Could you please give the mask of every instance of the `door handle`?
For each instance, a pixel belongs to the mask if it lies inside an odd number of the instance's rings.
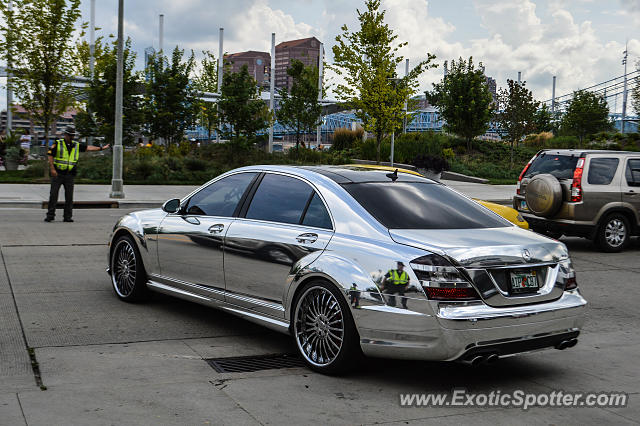
[[[632,196],[638,194],[635,191],[631,190],[629,191],[624,193],[624,195]]]
[[[188,217],[183,217],[184,220],[189,223],[195,225],[199,225],[200,223],[200,222],[196,217],[186,216]]]
[[[222,232],[224,228],[224,225],[222,224],[214,224],[209,227],[208,230],[210,233],[215,234]]]
[[[299,243],[313,243],[318,239],[318,235],[314,233],[304,233],[297,236],[296,239]]]

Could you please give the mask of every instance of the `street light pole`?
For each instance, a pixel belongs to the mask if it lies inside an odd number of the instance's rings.
[[[269,109],[271,114],[275,115],[275,101],[274,97],[275,87],[275,33],[272,33],[271,38],[271,46],[270,69],[270,84]],[[275,116],[272,116],[272,120],[270,123],[269,131],[268,148],[268,152],[271,153],[273,152],[274,124]]]
[[[625,133],[626,110],[627,104],[627,70],[628,48],[628,42],[623,53],[624,55],[622,62],[624,66],[624,72],[623,95],[622,114],[621,129],[621,133]]]
[[[123,0],[118,0],[118,31],[117,54],[116,94],[115,109],[115,128],[113,152],[113,168],[112,185],[110,198],[124,198],[125,196],[123,188],[122,169],[123,152],[122,139],[122,114],[123,92]]]
[[[94,77],[95,47],[95,0],[91,0],[90,7],[90,22],[89,35],[90,39],[89,44],[89,65],[90,79],[92,82]],[[93,136],[88,136],[88,145],[92,147],[94,140]],[[87,111],[91,116],[91,111],[87,104]]]
[[[218,61],[217,84],[217,90],[218,96],[221,96],[221,91],[224,71],[223,66],[223,43],[224,29],[220,27],[219,32],[219,52]],[[218,115],[217,122],[218,120],[218,128],[216,131],[216,144],[221,142],[220,134],[222,125],[220,118],[219,97],[218,98],[218,102],[216,102],[216,107]]]
[[[7,88],[6,95],[7,99],[6,132],[7,136],[11,135],[12,125],[12,112],[11,105],[13,101],[13,94],[11,82],[11,50],[12,46],[10,46],[8,50],[7,61]],[[13,1],[9,0],[8,5],[8,9],[11,13],[13,9]]]

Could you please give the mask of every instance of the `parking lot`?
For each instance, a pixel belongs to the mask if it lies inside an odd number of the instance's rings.
[[[589,302],[587,322],[576,347],[563,351],[554,350],[523,355],[476,368],[460,364],[370,359],[346,377],[324,377],[302,367],[242,373],[217,373],[205,360],[210,358],[294,352],[289,338],[221,312],[157,294],[147,304],[127,304],[116,300],[105,272],[107,235],[115,220],[127,211],[122,209],[76,210],[74,223],[43,223],[44,210],[7,208],[0,211],[0,425],[89,424],[368,424],[380,423],[417,424],[583,424],[600,423],[637,424],[640,414],[638,355],[640,351],[640,242],[637,237],[623,254],[606,254],[595,251],[590,241],[565,237],[577,271],[579,288]],[[559,408],[437,407],[401,407],[399,394],[446,392],[462,387],[474,392],[548,392],[554,390],[585,392],[613,391],[630,393],[629,402],[625,408]],[[40,378],[34,376],[33,362],[37,362]]]

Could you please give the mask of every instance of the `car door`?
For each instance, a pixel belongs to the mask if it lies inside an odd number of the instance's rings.
[[[223,239],[240,206],[241,202],[251,185],[259,174],[254,172],[232,174],[214,182],[203,188],[182,203],[180,211],[175,214],[168,214],[161,224],[158,233],[158,251],[161,279],[167,284],[197,294],[217,299],[224,300],[224,289],[223,254],[222,249]]]
[[[306,182],[296,177],[282,174],[266,173],[258,184],[254,195],[248,199],[239,218],[230,225],[224,244],[225,279],[227,294],[227,302],[255,310],[276,317],[284,317],[283,300],[288,278],[295,264],[304,258],[305,265],[314,260],[327,245],[333,234],[333,228],[330,215],[320,195]]]
[[[622,181],[622,192],[623,202],[634,207],[636,213],[636,217],[640,217],[640,156],[636,157],[631,157],[626,160],[625,171],[625,175]]]

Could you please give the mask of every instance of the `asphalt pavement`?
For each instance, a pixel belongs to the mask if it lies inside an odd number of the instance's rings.
[[[218,373],[205,361],[209,358],[293,352],[289,338],[219,311],[160,295],[143,304],[127,304],[116,299],[105,271],[108,232],[125,209],[76,210],[74,223],[43,223],[44,210],[29,208],[0,208],[0,425],[225,424],[482,424],[637,424],[640,417],[638,354],[640,350],[640,289],[638,285],[640,242],[636,238],[626,253],[606,254],[595,251],[591,243],[577,238],[563,239],[569,248],[577,270],[580,289],[589,302],[588,319],[577,347],[563,351],[551,350],[506,359],[479,368],[453,363],[400,361],[371,358],[345,377],[325,377],[302,367],[244,373]],[[625,408],[560,408],[438,407],[402,407],[399,401],[400,393],[449,392],[459,387],[475,392],[617,391],[631,394]],[[176,197],[189,188],[174,189]]]

